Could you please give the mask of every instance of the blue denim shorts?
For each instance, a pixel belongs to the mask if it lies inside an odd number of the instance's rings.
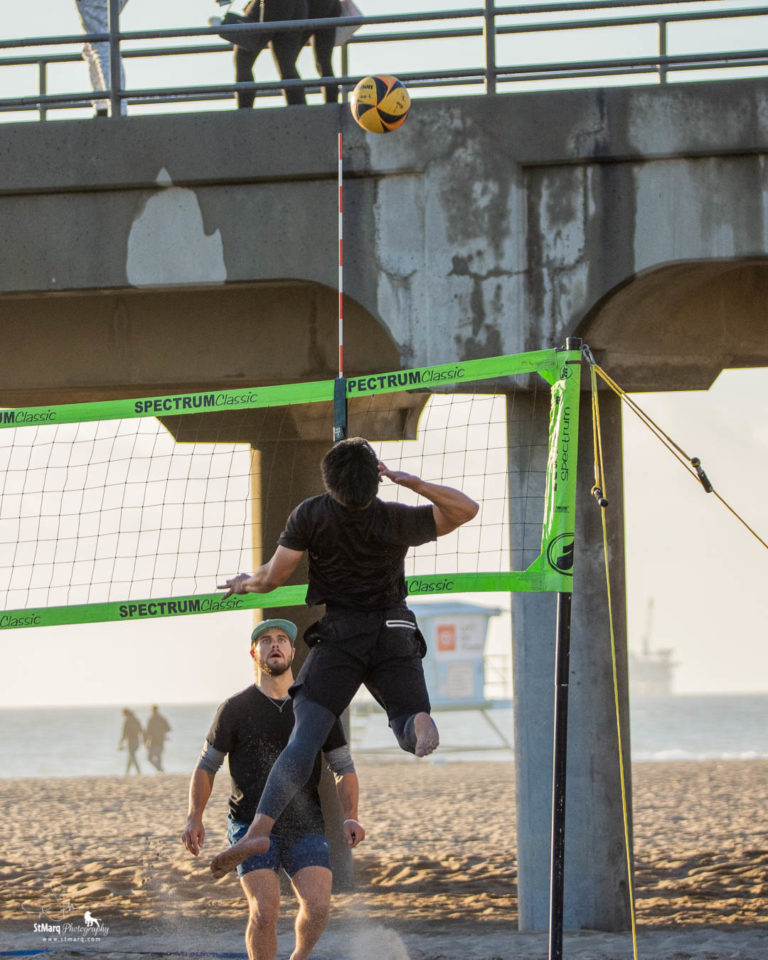
[[[299,870],[309,866],[318,866],[331,869],[329,842],[323,834],[310,833],[294,838],[284,838],[275,834],[270,834],[270,847],[265,853],[249,857],[236,867],[240,877],[247,873],[261,869],[271,869],[278,874],[281,866],[291,879]],[[240,840],[248,830],[249,823],[235,820],[230,814],[228,818],[228,840],[231,845]]]

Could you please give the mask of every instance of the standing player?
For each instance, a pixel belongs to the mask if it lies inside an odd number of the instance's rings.
[[[249,829],[242,838],[212,860],[211,871],[219,878],[247,857],[267,849],[270,828],[306,777],[322,741],[363,683],[386,709],[390,724],[402,749],[423,757],[433,751],[440,741],[433,721],[421,662],[426,648],[414,616],[405,603],[404,559],[409,548],[449,533],[475,516],[479,506],[459,490],[430,483],[404,472],[389,471],[362,437],[339,441],[325,456],[321,465],[326,494],[303,501],[291,514],[271,559],[252,575],[240,574],[225,583],[226,593],[268,592],[287,582],[306,549],[309,555],[308,605],[326,604],[326,615],[304,635],[311,650],[291,690],[296,723],[290,742],[273,767]],[[379,500],[376,496],[381,479],[385,477],[430,500],[432,505],[413,507]]]
[[[288,692],[293,679],[291,668],[297,628],[290,620],[275,619],[262,622],[252,632],[250,654],[255,663],[256,683],[220,705],[190,783],[188,820],[181,841],[197,857],[204,841],[203,813],[211,793],[214,777],[227,754],[232,782],[228,836],[232,844],[246,833],[272,764],[287,744],[294,722],[292,705]],[[283,868],[291,879],[300,907],[295,921],[296,944],[290,960],[306,960],[327,924],[331,891],[330,855],[317,790],[320,774],[320,758],[316,755],[305,783],[274,824],[265,853],[247,858],[237,867],[250,910],[245,942],[250,960],[274,960],[277,949],[277,921],[280,898],[279,869]],[[337,720],[321,747],[334,774],[345,818],[343,831],[348,844],[355,847],[366,834],[357,820],[358,782],[341,724]]]

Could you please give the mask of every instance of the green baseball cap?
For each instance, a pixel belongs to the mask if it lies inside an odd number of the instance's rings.
[[[290,639],[293,646],[295,642],[298,630],[297,626],[292,621],[276,618],[278,619],[270,619],[263,621],[256,626],[252,632],[251,637],[251,646],[255,643],[262,632],[271,629],[277,629],[283,631]]]

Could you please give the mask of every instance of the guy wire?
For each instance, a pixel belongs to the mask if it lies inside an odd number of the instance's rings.
[[[595,361],[587,346],[584,353],[591,368],[620,398],[682,465],[693,478],[702,485],[705,491],[712,494],[746,529],[764,548],[768,549],[768,543],[754,529],[714,488],[702,468],[698,458],[690,456],[657,424],[652,419]]]

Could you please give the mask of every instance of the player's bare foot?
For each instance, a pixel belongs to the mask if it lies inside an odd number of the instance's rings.
[[[210,864],[211,872],[216,879],[221,878],[234,869],[248,857],[264,853],[269,849],[270,841],[268,836],[254,836],[249,838],[247,834],[243,838],[215,857]]]
[[[418,757],[424,757],[433,752],[439,746],[439,737],[438,730],[435,723],[429,714],[423,712],[415,715],[414,720],[414,730],[416,737],[415,755]]]

